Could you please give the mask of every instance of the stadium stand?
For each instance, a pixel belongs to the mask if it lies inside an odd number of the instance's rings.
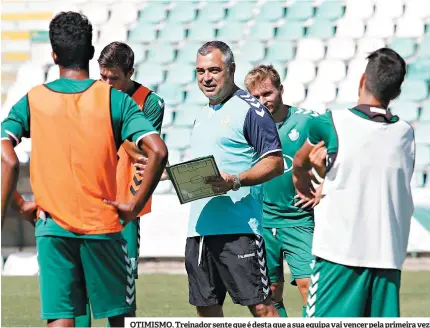
[[[97,55],[109,41],[124,41],[131,44],[136,54],[136,79],[152,88],[166,100],[167,109],[164,119],[162,134],[170,149],[170,157],[177,161],[189,158],[189,135],[193,120],[193,114],[206,100],[196,86],[193,66],[197,49],[205,40],[220,39],[230,44],[235,54],[237,65],[236,81],[242,87],[245,74],[252,66],[261,63],[272,63],[280,73],[285,87],[284,101],[290,104],[309,108],[322,112],[327,109],[338,110],[352,105],[357,99],[358,81],[364,69],[366,53],[386,45],[399,52],[407,60],[408,72],[401,96],[391,104],[392,111],[411,123],[416,130],[417,148],[416,188],[430,188],[426,177],[430,169],[430,0],[287,0],[281,1],[261,0],[178,1],[123,0],[119,2],[111,0],[37,0],[4,0],[2,4],[1,24],[2,30],[2,42],[1,119],[5,117],[13,104],[33,86],[58,77],[58,72],[51,61],[48,31],[49,21],[56,12],[67,9],[78,10],[87,15],[94,25],[94,40]],[[29,161],[31,144],[27,141],[18,147],[19,157],[24,164]],[[157,194],[174,194],[170,182],[162,182],[157,189]],[[98,63],[93,59],[90,70],[92,78],[98,78]]]

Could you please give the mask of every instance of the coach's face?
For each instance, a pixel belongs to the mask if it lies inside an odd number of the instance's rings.
[[[277,89],[273,84],[270,78],[267,78],[260,83],[257,83],[247,91],[252,95],[268,108],[272,115],[276,113],[282,106],[282,102],[283,86],[281,85]]]
[[[125,74],[120,67],[100,67],[100,75],[102,80],[110,85],[116,89],[125,92],[127,92],[126,87],[127,89],[127,82],[128,80],[131,76],[133,72],[133,68],[132,71],[128,73],[130,74]]]
[[[229,91],[229,87],[233,81],[234,67],[233,63],[229,70],[223,61],[221,50],[215,49],[207,55],[198,55],[196,65],[197,79],[200,90],[204,93],[207,98],[212,101],[222,100]]]

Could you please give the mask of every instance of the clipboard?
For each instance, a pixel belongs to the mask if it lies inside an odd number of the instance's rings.
[[[167,173],[174,187],[179,200],[181,204],[188,203],[200,199],[226,194],[226,192],[214,193],[210,184],[205,184],[204,179],[209,176],[220,176],[220,172],[216,163],[213,155],[201,157],[166,167]]]

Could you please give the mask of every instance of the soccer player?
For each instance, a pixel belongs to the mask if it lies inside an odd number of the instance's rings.
[[[198,51],[196,65],[197,80],[200,89],[208,99],[208,104],[201,110],[196,118],[191,137],[191,149],[193,158],[213,155],[221,172],[221,177],[209,177],[206,181],[212,188],[215,193],[227,192],[227,194],[193,201],[191,205],[185,254],[185,262],[189,284],[189,303],[196,306],[198,315],[202,317],[223,317],[222,307],[228,291],[234,303],[247,306],[255,317],[274,317],[279,315],[270,297],[270,290],[261,222],[262,216],[262,199],[261,184],[283,173],[283,163],[281,145],[275,124],[268,110],[247,92],[238,88],[234,82],[235,63],[232,51],[228,45],[220,41],[206,42]]]
[[[127,44],[120,42],[112,42],[102,50],[98,59],[101,79],[118,90],[122,91],[128,94],[138,105],[147,119],[157,131],[160,135],[164,112],[164,101],[161,97],[151,90],[130,78],[134,75],[134,52]],[[142,155],[132,142],[125,140],[118,152],[119,157],[117,171],[117,201],[125,202],[131,199],[135,194],[141,183],[140,175],[136,174],[136,170],[134,164]],[[151,198],[139,214],[137,219],[132,221],[123,228],[122,234],[127,244],[128,253],[131,263],[135,279],[138,279],[138,268],[140,241],[140,217],[151,212]],[[75,319],[77,327],[89,327],[91,324],[91,315],[88,309],[86,315]]]
[[[405,61],[394,50],[382,48],[369,54],[365,71],[360,80],[358,104],[353,108],[329,112],[314,119],[310,126],[308,140],[296,155],[293,165],[294,182],[299,193],[312,198],[313,190],[310,180],[312,176],[309,158],[313,156],[313,165],[321,178],[325,177],[320,203],[315,209],[315,227],[312,250],[317,259],[311,276],[306,312],[308,317],[399,317],[399,296],[401,269],[406,256],[412,212],[414,208],[410,184],[414,168],[415,149],[414,132],[411,126],[394,115],[387,109],[391,100],[399,96],[406,71]],[[318,155],[327,151],[327,161]]]
[[[76,317],[84,314],[87,294],[91,302],[95,318],[108,318],[111,326],[124,326],[124,317],[135,315],[134,289],[135,285],[124,239],[121,234],[124,225],[135,219],[144,206],[157,184],[167,161],[167,147],[135,103],[127,94],[120,92],[103,82],[89,79],[89,62],[95,53],[92,44],[92,26],[85,16],[74,12],[62,12],[52,19],[49,29],[53,60],[59,66],[60,79],[31,89],[11,110],[6,120],[2,122],[2,163],[8,165],[6,175],[2,180],[2,197],[9,198],[18,175],[13,174],[16,156],[13,147],[19,143],[22,137],[32,137],[32,156],[30,166],[30,180],[38,210],[38,219],[36,223],[36,244],[38,253],[41,306],[41,318],[48,320],[48,326],[74,327]],[[148,156],[148,164],[139,189],[129,202],[116,202],[116,191],[117,151],[124,140],[132,141]]]
[[[288,317],[283,302],[284,277],[283,266],[284,256],[289,266],[291,275],[290,283],[298,287],[303,299],[303,316],[305,313],[307,296],[313,258],[311,250],[314,226],[313,209],[315,198],[308,200],[296,198],[296,193],[292,178],[292,167],[294,155],[306,141],[311,120],[319,115],[315,112],[283,104],[282,99],[283,89],[278,72],[270,65],[259,65],[250,71],[245,78],[245,84],[250,93],[269,109],[277,126],[281,142],[284,161],[284,174],[265,183],[264,188],[263,219],[263,236],[266,246],[268,271],[271,284],[272,298],[278,311],[282,317]]]

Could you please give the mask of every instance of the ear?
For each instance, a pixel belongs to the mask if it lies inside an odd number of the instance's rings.
[[[282,96],[284,92],[284,88],[282,84],[281,83],[279,87],[281,94]]]
[[[56,64],[57,66],[58,62],[58,58],[54,51],[52,51],[51,54],[52,60],[53,58],[54,64]]]
[[[236,71],[236,65],[234,61],[230,66],[230,70],[233,75]]]
[[[135,71],[134,68],[131,68],[131,69],[128,73],[126,77],[129,79],[131,78]]]
[[[360,83],[359,85],[360,89],[363,89],[365,86],[365,77],[366,73],[363,73],[360,79]]]

